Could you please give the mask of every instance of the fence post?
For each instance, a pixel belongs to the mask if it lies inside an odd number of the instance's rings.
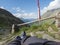
[[[59,28],[60,28],[60,12],[58,12],[55,17],[56,23],[56,27]]]
[[[12,33],[13,34],[14,33],[14,29],[15,25],[13,23],[12,28],[11,34]]]

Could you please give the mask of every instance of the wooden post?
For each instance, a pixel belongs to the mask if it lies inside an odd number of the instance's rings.
[[[60,13],[59,11],[56,15],[55,19],[56,21],[56,27],[59,28],[60,28]]]
[[[41,19],[40,10],[40,4],[39,0],[37,0],[38,9],[38,13],[39,19]]]
[[[12,33],[13,34],[14,33],[14,29],[15,25],[13,23],[12,28],[11,34]]]
[[[40,21],[41,17],[40,12],[40,2],[41,1],[37,0],[37,4],[38,10],[38,16],[39,24],[40,26]]]

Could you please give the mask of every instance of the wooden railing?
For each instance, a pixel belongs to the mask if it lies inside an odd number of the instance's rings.
[[[25,25],[28,24],[36,22],[38,22],[50,19],[55,18],[55,16],[53,17],[49,17],[41,19],[36,20],[29,22],[24,23],[20,24],[17,24],[17,26]]]

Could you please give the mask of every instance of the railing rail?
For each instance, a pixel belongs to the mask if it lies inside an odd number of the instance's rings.
[[[55,16],[53,17],[49,17],[41,19],[36,20],[29,22],[24,23],[20,24],[17,24],[17,26],[19,26],[29,24],[31,23],[43,21],[49,19],[55,18]]]

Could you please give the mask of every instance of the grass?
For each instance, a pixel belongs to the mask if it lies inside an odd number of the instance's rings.
[[[54,31],[58,32],[58,28],[54,25],[56,24],[52,24],[51,26]]]
[[[52,24],[48,22],[50,21],[45,21],[47,22],[44,22],[39,25],[35,24],[37,25],[34,24],[29,27],[26,27],[20,28],[20,31],[26,31],[27,35],[31,35],[30,34],[32,31],[37,37],[42,38],[43,35],[41,34],[36,34],[37,31],[43,31],[47,34],[56,39],[55,36],[55,34],[50,32],[48,32],[48,28],[50,27],[54,30],[52,31],[58,32],[58,28],[54,25],[56,24]],[[59,37],[58,39],[60,39]]]
[[[31,35],[30,34],[32,31],[38,38],[42,38],[43,36],[43,34],[37,34],[35,33],[39,31],[42,32],[43,31],[47,34],[56,39],[55,36],[55,34],[50,32],[48,32],[48,28],[51,27],[52,27],[53,30],[57,32],[58,32],[58,29],[55,25],[55,24],[48,23],[48,21],[44,22],[43,21],[40,25],[36,24],[29,25],[31,26],[29,27],[25,27],[25,26],[20,28],[19,32],[13,34],[17,36],[18,34],[20,36],[22,31],[26,31],[27,35]],[[56,38],[59,39],[60,39],[60,38]]]
[[[0,38],[1,41],[3,39],[1,38]]]

